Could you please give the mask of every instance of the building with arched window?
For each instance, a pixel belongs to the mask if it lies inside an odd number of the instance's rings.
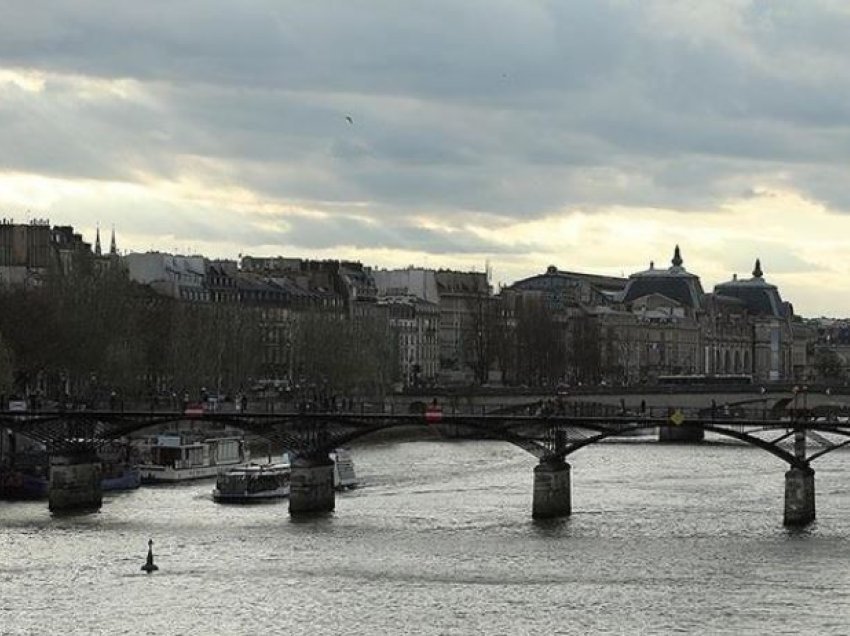
[[[794,312],[790,304],[783,301],[776,286],[768,283],[764,279],[760,262],[757,258],[751,278],[742,280],[735,277],[730,281],[715,286],[714,295],[733,299],[742,305],[746,316],[747,328],[750,332],[744,351],[739,348],[732,349],[732,356],[745,356],[744,372],[751,372],[758,380],[773,381],[792,378],[792,365],[793,331],[791,321]]]
[[[794,380],[794,330],[792,326],[793,308],[783,301],[776,286],[766,282],[758,259],[751,279],[741,280],[734,276],[731,281],[717,285],[711,294],[704,291],[699,277],[685,269],[680,249],[676,245],[670,267],[660,269],[650,262],[649,269],[631,274],[627,279],[563,272],[551,266],[546,273],[520,281],[502,291],[503,305],[509,308],[519,307],[522,298],[540,301],[564,334],[554,345],[566,349],[558,379],[566,381],[602,381],[628,384],[656,381],[661,375],[744,375],[756,382]]]

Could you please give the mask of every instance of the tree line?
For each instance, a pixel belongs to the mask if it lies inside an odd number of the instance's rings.
[[[69,274],[51,273],[36,288],[0,288],[0,395],[40,392],[45,398],[100,402],[114,395],[131,400],[197,399],[203,393],[242,394],[270,383],[309,398],[336,395],[381,395],[399,380],[398,345],[387,314],[376,310],[358,318],[350,318],[340,309],[290,311],[286,308],[238,303],[189,303],[156,293],[150,287],[133,282],[120,267],[97,268],[91,259],[76,263]],[[602,350],[596,321],[580,312],[570,316],[549,307],[542,297],[525,296],[509,303],[503,298],[483,294],[469,301],[459,355],[452,364],[470,369],[475,385],[487,384],[494,373],[505,384],[552,388],[561,382],[594,384],[608,372],[615,356]]]
[[[492,370],[497,370],[500,381],[507,385],[525,385],[531,387],[552,387],[565,383],[596,384],[607,373],[612,373],[613,356],[605,356],[601,347],[598,326],[591,316],[579,311],[574,315],[553,309],[542,296],[503,298],[482,295],[469,303],[469,322],[464,331],[464,352],[466,362],[472,371],[477,384],[487,384]]]
[[[48,274],[38,287],[0,288],[0,394],[38,395],[48,400],[67,400],[99,404],[111,399],[142,401],[182,400],[185,394],[194,402],[203,393],[244,393],[268,378],[285,378],[285,385],[318,392],[379,392],[396,378],[395,359],[385,320],[347,320],[339,313],[312,311],[294,313],[275,311],[269,307],[216,303],[189,303],[155,293],[150,287],[130,281],[124,270],[114,267],[97,271],[90,262],[82,262],[66,274]]]

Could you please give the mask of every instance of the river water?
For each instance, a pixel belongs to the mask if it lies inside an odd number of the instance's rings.
[[[419,440],[374,443],[352,449],[362,488],[337,495],[337,511],[327,518],[292,522],[285,502],[247,506],[217,505],[210,499],[211,481],[152,488],[107,496],[99,514],[52,518],[45,502],[0,504],[0,634],[344,634],[850,634],[850,452],[837,451],[817,463],[818,523],[802,532],[782,528],[784,464],[765,452],[730,444],[668,445],[653,443],[604,443],[582,450],[573,457],[573,516],[549,523],[532,522],[530,514],[534,457],[502,442]],[[148,576],[140,571],[151,537],[160,571]]]

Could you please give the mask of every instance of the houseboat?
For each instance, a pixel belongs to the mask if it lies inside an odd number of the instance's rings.
[[[226,437],[195,439],[179,434],[157,435],[153,443],[144,449],[140,466],[142,483],[166,483],[214,477],[224,468],[245,464],[249,459],[246,445],[242,437]]]
[[[17,453],[0,466],[0,499],[42,499],[47,497],[49,492],[50,456],[42,444],[31,442],[26,446],[21,441],[20,446],[26,449]],[[141,485],[141,474],[137,464],[138,458],[127,443],[115,440],[97,449],[97,455],[101,462],[102,475],[101,480],[101,487],[104,492],[135,489]]]

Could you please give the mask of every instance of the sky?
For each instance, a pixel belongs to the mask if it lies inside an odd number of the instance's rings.
[[[494,287],[543,272],[547,267],[618,276],[668,264],[678,243],[687,269],[699,275],[706,290],[737,275],[748,278],[758,257],[766,276],[802,316],[850,317],[850,4],[843,0],[461,0],[252,0],[40,1],[0,0],[0,216],[20,222],[41,218],[77,228],[91,242],[98,224],[106,241],[113,226],[121,251],[157,250],[232,259],[242,255],[354,259],[377,268],[420,267],[491,271]]]

